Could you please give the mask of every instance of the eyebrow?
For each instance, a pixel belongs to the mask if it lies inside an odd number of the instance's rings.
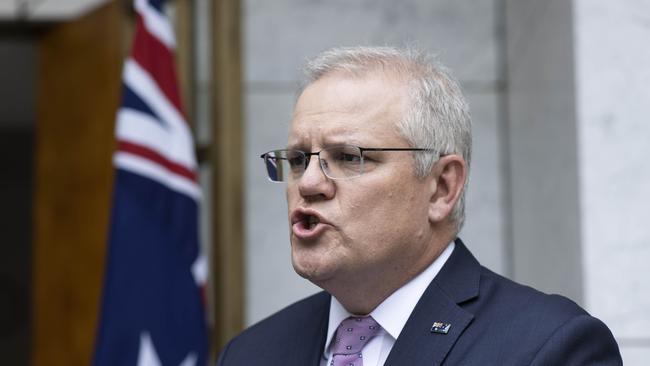
[[[363,146],[364,144],[359,140],[354,138],[346,137],[339,138],[339,137],[328,137],[323,140],[325,146],[347,145]]]
[[[336,146],[349,145],[353,146],[362,147],[368,146],[368,144],[361,143],[361,142],[355,139],[356,140],[346,140],[338,141],[336,140],[327,142],[326,140],[322,145],[320,145],[320,149],[325,148]],[[299,150],[303,151],[308,152],[308,149],[304,148],[305,144],[304,146],[301,142],[296,144],[287,144],[285,149]]]
[[[349,134],[338,134],[334,133],[336,134],[329,135],[319,141],[322,142],[322,146],[325,147],[345,145],[350,145],[362,147],[365,146],[370,146],[376,144],[376,142],[364,142],[360,140],[355,137],[350,137]],[[295,140],[297,141],[289,142],[286,146],[287,149],[298,149],[307,145],[300,139]]]

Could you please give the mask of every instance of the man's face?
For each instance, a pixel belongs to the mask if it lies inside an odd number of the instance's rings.
[[[431,180],[415,178],[411,152],[365,152],[364,174],[350,180],[333,180],[326,177],[320,169],[317,156],[313,156],[303,176],[287,183],[287,196],[291,229],[292,261],[296,273],[329,290],[343,281],[378,281],[411,276],[414,268],[430,258],[432,233],[427,215],[431,186]],[[327,147],[344,144],[370,148],[381,147],[411,147],[397,131],[396,125],[405,114],[407,106],[407,88],[399,80],[380,75],[357,77],[334,74],[320,79],[305,89],[296,105],[289,134],[288,148],[315,152]]]

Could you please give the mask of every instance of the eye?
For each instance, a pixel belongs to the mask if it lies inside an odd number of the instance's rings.
[[[303,159],[299,157],[295,157],[293,158],[288,158],[287,160],[289,164],[291,167],[295,167],[303,165]]]
[[[334,160],[337,164],[346,165],[355,165],[360,164],[361,160],[361,156],[360,155],[341,152],[334,156]]]
[[[339,148],[331,150],[332,157],[336,162],[344,164],[359,164],[361,161],[361,154],[359,150],[354,148],[346,148]]]
[[[345,162],[359,162],[361,158],[357,155],[345,153],[342,153],[339,159]]]
[[[304,155],[297,152],[288,152],[285,158],[288,164],[291,169],[300,169],[304,168],[305,161],[305,157]]]

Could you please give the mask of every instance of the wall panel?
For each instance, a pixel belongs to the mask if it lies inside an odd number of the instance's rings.
[[[33,310],[34,323],[33,342],[35,365],[88,365],[92,354],[102,282],[112,182],[111,154],[114,146],[113,134],[115,113],[118,107],[122,48],[120,2],[111,2],[80,19],[52,26],[46,30],[40,41],[39,49],[36,142],[36,167]]]

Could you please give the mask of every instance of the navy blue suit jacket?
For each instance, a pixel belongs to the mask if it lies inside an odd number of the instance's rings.
[[[622,365],[619,349],[609,329],[599,320],[591,316],[572,301],[557,295],[548,295],[506,279],[481,266],[460,240],[456,240],[455,250],[417,304],[392,349],[385,364],[395,366],[440,365],[528,365],[542,366],[569,365]],[[233,339],[223,350],[218,361],[219,366],[251,366],[272,365],[295,366],[318,366],[322,357],[328,323],[330,294],[321,292],[296,303],[260,322]],[[432,325],[436,322],[451,324],[447,334],[432,332]]]

